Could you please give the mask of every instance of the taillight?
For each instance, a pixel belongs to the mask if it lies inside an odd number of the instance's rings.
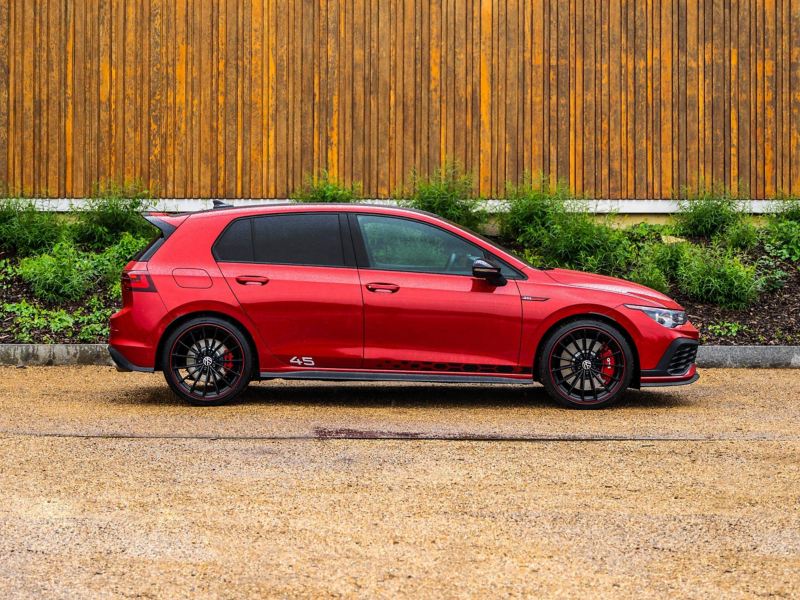
[[[121,285],[123,292],[155,292],[156,290],[154,283],[149,274],[142,272],[123,272],[122,276]]]

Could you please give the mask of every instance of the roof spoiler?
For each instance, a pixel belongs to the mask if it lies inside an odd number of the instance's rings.
[[[161,231],[162,235],[166,240],[177,228],[177,224],[172,223],[172,218],[169,217],[167,213],[162,213],[151,212],[142,214],[143,218]]]

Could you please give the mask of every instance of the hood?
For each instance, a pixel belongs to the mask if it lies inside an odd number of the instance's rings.
[[[620,294],[629,296],[631,304],[643,300],[653,303],[665,308],[679,308],[678,304],[666,295],[645,286],[621,279],[602,275],[564,269],[552,269],[545,272],[555,283],[571,287]]]

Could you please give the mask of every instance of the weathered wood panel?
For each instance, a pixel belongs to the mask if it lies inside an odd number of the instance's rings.
[[[665,198],[700,182],[720,182],[758,198],[784,193],[800,194],[800,0],[0,0],[0,187],[35,196],[81,197],[100,179],[140,180],[159,195],[175,197],[286,197],[310,174],[325,169],[344,183],[361,182],[366,196],[388,196],[404,188],[412,172],[424,174],[451,158],[471,171],[482,195],[494,196],[528,172],[566,179],[575,192],[598,198]]]

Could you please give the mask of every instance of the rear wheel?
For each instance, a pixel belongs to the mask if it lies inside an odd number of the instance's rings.
[[[610,405],[621,397],[630,384],[634,365],[632,350],[622,334],[612,326],[594,319],[583,319],[564,324],[549,335],[544,342],[538,363],[538,377],[550,395],[563,405],[575,408],[600,408]]]
[[[253,366],[253,354],[245,336],[239,328],[224,320],[212,317],[191,319],[176,329],[165,342],[162,363],[166,381],[175,393],[195,405],[218,405],[232,401],[248,386]]]

